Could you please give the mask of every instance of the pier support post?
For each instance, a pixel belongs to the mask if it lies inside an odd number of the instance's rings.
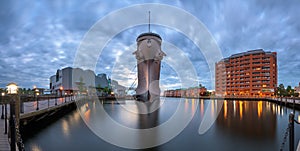
[[[37,106],[36,110],[39,110],[39,103],[38,96],[36,96]]]
[[[24,103],[21,99],[20,102],[20,113],[24,113]]]
[[[293,113],[295,113],[295,100],[294,96],[292,96],[293,102]]]
[[[289,149],[290,151],[294,151],[294,113],[293,112],[289,114],[289,127],[290,125],[289,134]]]
[[[55,96],[55,107],[57,104],[57,96]]]
[[[4,119],[4,104],[2,104],[2,110],[1,119]],[[3,103],[3,100],[2,101]]]
[[[10,117],[9,121],[10,131],[10,145],[11,151],[16,151],[16,144],[15,146],[16,140],[16,135],[15,120],[15,101],[13,96],[12,99],[10,102]]]
[[[15,103],[15,114],[14,112],[15,116],[15,124],[18,128],[19,126],[20,112],[20,106],[21,108],[20,103],[20,98],[18,94],[16,95],[14,95]]]
[[[5,130],[4,134],[7,134],[7,104],[5,102],[5,117],[4,115],[5,123]]]

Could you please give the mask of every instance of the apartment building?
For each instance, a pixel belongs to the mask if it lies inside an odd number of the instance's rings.
[[[221,60],[215,64],[215,85],[216,95],[223,96],[274,96],[275,90],[277,86],[277,52],[267,52],[262,49],[258,49],[256,50],[251,50],[246,52],[235,54]]]

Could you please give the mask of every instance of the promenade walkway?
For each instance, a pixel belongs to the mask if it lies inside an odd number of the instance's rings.
[[[8,141],[8,137],[7,134],[4,134],[5,130],[5,124],[4,126],[5,121],[4,119],[0,119],[0,151],[10,151],[10,145]]]
[[[71,102],[71,101],[75,99],[72,97],[64,97],[55,99],[54,98],[50,99],[39,100],[38,102],[36,101],[28,102],[24,102],[23,104],[24,108],[23,106],[24,112],[22,113],[21,111],[21,115],[24,114],[37,111],[37,107],[40,111],[41,110],[53,107],[57,105],[57,106],[62,104]]]
[[[68,104],[72,102],[73,102],[74,98],[70,97],[62,97],[64,98],[50,99],[42,100],[30,102],[24,102],[23,105],[23,113],[22,111],[21,116],[24,115],[30,115],[33,113],[37,113],[37,106],[39,109],[38,111],[48,110],[47,109],[55,107],[60,107],[64,105],[64,104]],[[8,134],[4,134],[5,130],[5,121],[4,119],[0,119],[0,151],[10,151],[10,146],[8,138]],[[10,108],[8,103],[7,105],[7,110],[8,116],[7,114],[7,119],[9,119]],[[2,112],[2,104],[0,104],[0,116]],[[9,128],[9,123],[7,126],[7,128]],[[8,123],[8,121],[6,122]]]

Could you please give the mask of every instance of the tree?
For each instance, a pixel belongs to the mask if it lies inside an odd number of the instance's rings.
[[[103,89],[101,86],[101,84],[98,84],[96,87],[96,89],[98,93],[99,96],[99,94],[102,95],[104,87]]]
[[[292,88],[289,84],[289,87],[288,85],[286,90],[287,96],[293,96],[294,94],[294,89],[292,89]]]
[[[103,90],[106,94],[110,94],[111,93],[111,89],[109,87],[105,87]]]
[[[0,89],[0,93],[5,92],[5,89],[1,88]]]
[[[277,94],[280,96],[286,96],[286,92],[285,88],[283,84],[280,84],[278,88],[277,86]]]
[[[84,84],[83,79],[81,76],[79,79],[79,82],[76,83],[78,87],[80,95],[81,94],[85,91],[85,82]]]

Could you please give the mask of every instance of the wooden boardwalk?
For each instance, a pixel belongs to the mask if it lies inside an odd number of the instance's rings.
[[[34,116],[41,113],[56,109],[69,104],[74,103],[74,99],[73,101],[71,97],[62,97],[64,98],[59,98],[55,99],[51,98],[52,99],[41,100],[38,102],[39,104],[39,110],[36,110],[37,107],[37,102],[24,102],[23,111],[25,112],[20,115],[21,117],[22,118],[30,116]],[[10,151],[10,146],[7,134],[4,134],[5,130],[5,121],[4,119],[0,119],[0,151]],[[2,104],[0,104],[0,115],[2,112]],[[7,107],[7,111],[9,114],[9,104]],[[9,125],[6,126],[8,126],[7,128],[9,129]],[[8,117],[6,118],[9,118],[9,115],[7,115]],[[17,145],[16,148],[18,151]]]
[[[5,130],[5,124],[4,126],[5,121],[4,119],[0,119],[0,151],[10,151],[10,145],[8,141],[8,135],[3,133],[6,131]]]

